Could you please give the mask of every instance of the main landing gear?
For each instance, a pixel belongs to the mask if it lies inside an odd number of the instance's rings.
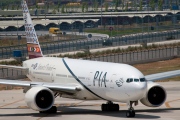
[[[57,113],[57,107],[56,106],[52,106],[49,110],[43,111],[39,111],[39,113]]]
[[[119,111],[119,105],[117,104],[113,104],[113,102],[109,101],[108,100],[107,104],[102,104],[101,106],[101,110],[104,111]]]
[[[135,117],[135,112],[133,107],[132,106],[132,105],[134,102],[131,101],[130,103],[130,107],[126,113],[126,116],[129,117]],[[135,104],[136,106],[137,102],[135,102]]]

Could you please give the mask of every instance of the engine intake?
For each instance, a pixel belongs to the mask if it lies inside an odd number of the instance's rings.
[[[166,92],[164,88],[158,84],[151,82],[150,82],[146,85],[148,85],[147,90],[146,96],[140,100],[141,102],[142,103],[147,106],[152,107],[158,107],[160,106],[165,102],[166,98]]]
[[[45,111],[51,108],[54,103],[54,97],[53,92],[49,89],[48,88],[39,86],[40,87],[33,87],[29,90],[27,92],[25,95],[25,100],[29,108],[30,107],[32,109],[39,111]]]

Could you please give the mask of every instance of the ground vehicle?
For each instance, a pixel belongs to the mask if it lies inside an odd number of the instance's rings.
[[[112,41],[110,40],[104,40],[102,44],[104,46],[111,46],[112,45]]]
[[[50,28],[49,29],[49,33],[54,34],[62,34],[62,30],[61,32],[59,28],[52,27]]]
[[[175,37],[171,35],[171,36],[166,37],[166,40],[170,40],[175,39]]]

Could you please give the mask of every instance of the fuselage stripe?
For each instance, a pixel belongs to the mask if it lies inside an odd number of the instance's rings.
[[[77,78],[79,77],[76,77],[76,76],[71,70],[65,61],[64,58],[62,59],[64,64],[68,70],[77,81],[85,88],[90,92],[96,96],[104,100],[107,100],[103,98],[92,91]]]

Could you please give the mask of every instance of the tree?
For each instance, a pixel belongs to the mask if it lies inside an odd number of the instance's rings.
[[[36,3],[36,9],[38,9],[39,8],[38,3],[37,1]]]
[[[85,6],[86,12],[88,12],[88,3],[86,3]]]
[[[142,11],[142,0],[140,0],[140,4],[139,11]]]
[[[176,0],[176,5],[178,5],[178,0]]]
[[[98,10],[98,2],[95,0],[95,12],[99,11]]]
[[[105,3],[105,12],[108,12],[108,7],[109,7],[108,3]]]
[[[15,9],[15,5],[13,3],[12,8],[13,11]]]
[[[150,4],[149,2],[151,9],[152,7],[153,12],[155,9],[155,0],[150,0]]]
[[[19,10],[20,6],[21,5],[17,5],[17,10]]]
[[[56,14],[56,9],[54,8],[52,12],[54,14]]]
[[[117,7],[118,8],[119,1],[117,0],[115,2],[115,9],[116,13],[118,11]]]
[[[124,0],[122,0],[122,12],[124,9]]]
[[[170,8],[172,11],[172,0],[170,0]]]
[[[59,13],[60,6],[60,2],[58,2],[58,4],[57,9]]]
[[[7,11],[9,8],[9,3],[6,7]]]
[[[63,5],[62,4],[61,13],[65,13],[65,9],[64,11],[65,6]]]
[[[128,10],[129,3],[127,1],[125,11],[129,11]]]
[[[84,12],[85,7],[85,3],[82,3],[82,12]]]
[[[158,0],[158,10],[162,10],[163,0]]]
[[[2,10],[4,10],[4,6],[2,6]]]
[[[65,8],[66,6],[66,14],[68,11],[68,6],[66,4]]]

